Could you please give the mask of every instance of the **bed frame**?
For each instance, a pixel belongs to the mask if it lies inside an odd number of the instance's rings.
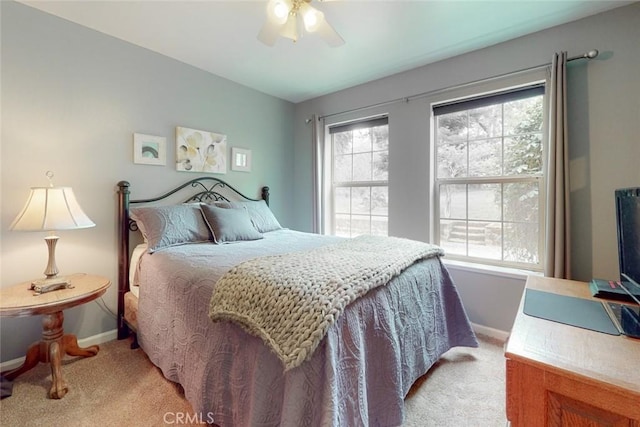
[[[129,182],[121,180],[118,184],[118,229],[118,283],[117,306],[117,336],[119,340],[126,338],[133,334],[134,339],[132,347],[137,347],[136,332],[132,326],[124,319],[124,296],[129,290],[130,249],[129,244],[130,232],[138,231],[137,225],[129,216],[130,205],[142,205],[164,200],[186,188],[194,189],[196,193],[182,200],[183,203],[198,202],[232,201],[226,197],[231,196],[235,200],[257,201],[263,200],[269,205],[269,187],[265,186],[261,188],[261,199],[254,199],[245,195],[224,181],[218,178],[205,176],[190,180],[157,197],[146,199],[130,199]],[[221,189],[226,189],[226,196],[221,193]],[[189,193],[186,189],[183,193]]]

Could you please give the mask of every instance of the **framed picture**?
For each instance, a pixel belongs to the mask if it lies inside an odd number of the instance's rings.
[[[178,171],[214,173],[226,174],[227,170],[227,136],[212,132],[192,129],[183,127],[176,127],[176,168]]]
[[[133,143],[134,149],[134,163],[139,164],[166,166],[166,138],[162,137],[136,133],[134,133]]]
[[[231,165],[231,169],[236,171],[251,172],[251,150],[233,147],[232,146],[231,153],[232,160]]]

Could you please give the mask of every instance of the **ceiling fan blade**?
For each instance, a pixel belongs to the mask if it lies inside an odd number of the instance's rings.
[[[337,47],[345,44],[344,40],[326,20],[323,20],[320,24],[316,32],[329,46],[333,47]]]
[[[276,24],[268,20],[267,20],[257,36],[258,40],[259,40],[266,45],[270,46],[274,46],[283,25]]]

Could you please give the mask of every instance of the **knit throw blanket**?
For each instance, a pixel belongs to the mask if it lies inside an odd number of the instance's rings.
[[[299,365],[309,358],[331,326],[349,304],[372,289],[385,284],[417,260],[443,255],[441,247],[406,239],[374,236],[360,236],[316,249],[280,255],[261,257],[244,262],[231,269],[216,283],[210,304],[210,318],[214,321],[228,320],[238,323],[247,331],[262,338],[283,362],[286,371]]]

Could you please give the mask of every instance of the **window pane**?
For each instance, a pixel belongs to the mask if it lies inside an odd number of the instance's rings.
[[[504,163],[505,175],[516,175],[537,174],[542,171],[542,133],[530,133],[516,136],[509,138],[505,138],[504,151]]]
[[[445,253],[462,255],[466,255],[466,222],[463,221],[440,220],[440,245],[445,251]]]
[[[469,140],[484,138],[493,137],[502,135],[502,104],[492,105],[475,109],[468,110],[469,118]]]
[[[496,260],[501,260],[502,256],[502,248],[501,223],[497,222],[487,222],[469,221],[468,228],[468,255],[474,257],[491,259]]]
[[[371,187],[371,213],[375,215],[381,215],[388,216],[388,187]]]
[[[500,221],[502,217],[501,209],[502,201],[500,184],[470,184],[468,187],[468,218],[472,220],[495,220]]]
[[[502,138],[494,138],[470,142],[469,145],[469,176],[498,176],[502,175]]]
[[[371,152],[367,152],[369,153],[355,154],[353,156],[353,181],[371,181],[372,177],[372,156]]]
[[[351,196],[350,198],[351,188],[336,188],[334,192],[334,205],[335,213],[339,214],[343,213],[347,214],[351,212],[350,208],[351,202]]]
[[[443,218],[448,218],[467,219],[467,208],[466,185],[454,184],[440,185],[440,216]]]
[[[366,214],[370,214],[371,210],[370,195],[371,187],[353,187],[352,190],[352,203],[351,205],[352,213]]]
[[[346,132],[341,132],[333,134],[333,141],[334,145],[335,155],[347,154],[351,154],[352,150],[352,131]]]
[[[539,260],[538,251],[538,247],[539,229],[538,224],[514,223],[505,223],[504,228],[504,260],[511,261],[536,264]]]
[[[371,128],[371,130],[373,137],[373,151],[388,151],[389,136],[388,133],[388,124],[383,126],[378,126]]]
[[[353,152],[356,153],[364,152],[368,152],[372,151],[371,133],[370,128],[361,128],[353,131]]]
[[[445,143],[457,141],[466,141],[467,139],[468,126],[467,117],[467,111],[463,111],[459,112],[438,116],[436,126],[437,128],[438,142],[443,144]]]
[[[351,237],[351,226],[350,215],[340,214],[335,214],[335,235],[343,237]]]
[[[371,228],[371,217],[367,215],[352,215],[351,220],[351,236],[355,237],[359,235],[366,235],[370,234]]]
[[[388,152],[373,152],[373,180],[382,181],[388,180]]]
[[[341,155],[335,157],[334,162],[334,170],[333,172],[334,182],[347,182],[352,180],[352,169],[353,155]]]
[[[456,143],[447,143],[437,146],[437,174],[439,178],[446,178],[463,177],[467,175],[467,143],[463,141]]]
[[[527,182],[525,183],[510,183],[504,184],[504,213],[506,221],[539,223],[539,182]]]
[[[508,102],[504,104],[504,135],[511,135],[532,132],[541,132],[543,124],[543,96],[537,96],[520,100]]]
[[[371,234],[381,236],[388,236],[388,217],[372,216],[371,219]]]

